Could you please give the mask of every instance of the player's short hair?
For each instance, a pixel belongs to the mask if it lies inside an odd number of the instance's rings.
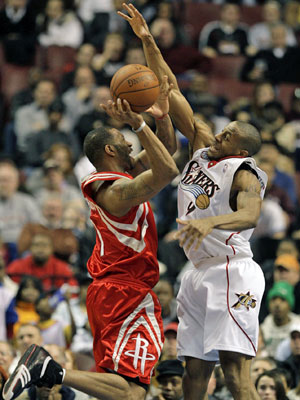
[[[96,167],[101,164],[101,160],[104,152],[105,145],[113,143],[113,138],[110,132],[110,128],[104,127],[100,127],[93,130],[88,133],[85,138],[83,146],[85,154],[91,163]]]
[[[260,150],[261,146],[262,143],[260,134],[258,130],[252,125],[251,124],[240,121],[236,121],[236,124],[239,131],[241,135],[241,140],[240,142],[242,151],[243,150],[247,150],[249,155],[249,156],[253,156],[255,154]]]

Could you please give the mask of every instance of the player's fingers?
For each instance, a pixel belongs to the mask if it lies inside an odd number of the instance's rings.
[[[187,244],[186,249],[188,251],[194,243],[197,238],[197,236],[198,236],[196,231],[193,231],[189,236],[188,240],[189,238],[189,240]]]
[[[117,14],[123,18],[128,21],[132,20],[131,19],[128,15],[125,14],[120,11],[117,11]]]
[[[126,112],[130,112],[132,111],[129,103],[126,99],[123,99],[123,110]]]
[[[178,219],[180,218],[176,218],[176,222],[182,225],[186,225],[190,222],[189,221]]]
[[[117,110],[119,113],[123,113],[123,108],[122,101],[119,97],[117,100]]]

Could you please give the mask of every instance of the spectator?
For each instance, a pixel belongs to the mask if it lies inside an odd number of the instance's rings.
[[[287,282],[280,281],[275,283],[267,295],[268,306],[270,313],[265,319],[261,326],[267,349],[269,356],[275,357],[277,347],[281,341],[285,339],[288,336],[291,326],[300,322],[300,316],[292,312],[295,302],[293,291],[293,287]]]
[[[28,73],[27,82],[27,87],[21,90],[16,92],[13,96],[10,103],[10,115],[13,120],[17,110],[21,107],[29,104],[34,101],[34,91],[38,82],[42,79],[42,70],[38,67],[34,66],[29,69]]]
[[[92,98],[93,92],[95,88],[95,77],[93,72],[90,67],[84,66],[86,67],[78,67],[75,73],[74,85],[62,95],[62,100],[66,107],[66,115],[72,129],[75,126],[81,115],[91,111],[92,109]]]
[[[161,391],[161,395],[153,398],[153,400],[183,400],[182,379],[184,371],[184,368],[182,364],[179,360],[165,360],[160,363],[156,368],[157,375],[156,378],[159,384],[159,388]]]
[[[53,255],[53,243],[50,235],[45,233],[37,233],[32,239],[30,250],[30,254],[24,258],[16,260],[7,266],[7,272],[15,282],[20,282],[21,275],[29,274],[38,278],[42,283],[45,290],[56,290],[61,287],[65,282],[73,286],[77,286],[77,283],[69,266],[67,263],[60,260]]]
[[[268,49],[271,45],[271,29],[274,24],[281,21],[281,6],[279,2],[274,0],[268,0],[263,6],[263,22],[256,23],[249,28],[249,43],[254,46],[257,50],[261,50]],[[287,27],[287,44],[290,46],[296,46],[296,39],[292,29]]]
[[[14,127],[17,143],[17,147],[20,152],[26,151],[26,141],[29,135],[49,127],[48,113],[47,115],[48,108],[55,98],[56,90],[53,81],[42,79],[36,86],[34,92],[34,101],[27,105],[21,107],[16,111],[14,123]]]
[[[299,63],[300,59],[300,49],[297,47],[290,47],[287,42],[287,33],[285,25],[278,23],[271,27],[271,39],[272,43],[269,49],[258,51],[256,55],[247,59],[241,71],[241,79],[245,81],[254,82],[258,82],[264,80],[268,80],[275,84],[285,82],[296,83],[300,82],[300,74],[298,68],[294,68],[295,64]]]
[[[21,325],[29,323],[35,324],[39,321],[39,317],[35,309],[35,302],[43,292],[43,288],[42,283],[37,277],[31,275],[27,275],[24,273],[20,282],[18,291],[15,298],[16,310],[18,316],[18,320],[14,325],[14,334],[16,333]]]
[[[263,372],[257,379],[255,384],[258,394],[261,399],[268,399],[268,398],[276,400],[287,400],[284,385],[281,377],[279,373],[276,369],[271,370]]]
[[[0,287],[2,287],[8,290],[9,294],[10,293],[14,298],[18,290],[18,286],[15,282],[10,279],[6,272],[5,267],[5,260],[3,255],[1,251],[0,252]]]
[[[291,372],[293,380],[292,388],[295,388],[300,382],[300,325],[299,321],[295,324],[291,325],[289,332],[290,340],[291,355],[287,359],[282,362],[277,363],[281,368],[286,369]]]
[[[108,100],[111,100],[110,90],[108,86],[100,86],[94,90],[93,95],[93,109],[89,112],[82,115],[79,120],[75,127],[75,134],[82,148],[83,142],[86,135],[89,131],[106,125],[109,119],[107,115],[99,104],[106,104]]]
[[[0,226],[1,236],[4,243],[11,243],[11,247],[16,245],[20,233],[24,225],[28,222],[39,222],[41,219],[40,211],[34,199],[29,195],[18,191],[19,181],[19,173],[13,162],[9,160],[0,161]]]
[[[76,70],[82,66],[87,67],[91,67],[93,58],[96,52],[96,48],[92,44],[88,43],[83,43],[79,48],[76,54],[75,60],[75,64],[71,66],[66,64],[65,70],[70,70],[64,74],[61,79],[60,86],[60,91],[63,93],[72,87],[74,82]]]
[[[46,6],[45,15],[41,14],[39,15],[38,22],[40,34],[38,36],[38,40],[41,46],[47,47],[53,45],[60,46],[68,46],[76,49],[80,46],[83,40],[83,28],[80,21],[74,12],[65,10],[64,1],[62,0],[48,0]]]
[[[78,3],[78,8],[77,10],[78,14],[85,23],[90,23],[96,13],[108,13],[114,10],[113,1],[111,0],[79,0]]]
[[[2,255],[0,255],[0,341],[8,340],[12,337],[13,325],[17,321],[18,317],[15,310],[15,306],[14,297],[15,293],[8,288],[3,285],[3,281],[5,276],[5,266],[4,261]]]
[[[203,28],[200,34],[199,43],[199,50],[205,55],[209,57],[214,57],[218,55],[236,55],[245,54],[248,46],[247,27],[245,24],[240,23],[240,8],[238,4],[232,3],[224,3],[221,7],[220,20],[207,23]],[[171,68],[173,70],[172,65]]]
[[[143,49],[141,46],[132,46],[134,45],[127,47],[127,49],[125,55],[125,64],[134,64],[147,65]]]
[[[74,186],[69,184],[65,181],[63,173],[59,166],[55,160],[47,159],[43,165],[44,175],[43,185],[34,192],[33,193],[34,197],[38,200],[39,204],[42,204],[48,196],[54,195],[60,195],[62,199],[64,205],[71,201],[77,202],[79,204],[84,203],[80,191]]]
[[[53,312],[54,314],[56,304],[53,304],[49,298],[45,295],[41,295],[35,302],[35,307],[36,311],[39,316],[39,320],[38,325],[40,329],[44,344],[57,344],[55,345],[66,347],[67,343],[70,344],[72,339],[71,326],[64,324],[60,321],[53,318]]]
[[[44,161],[44,155],[46,152],[52,145],[60,143],[65,144],[71,151],[75,158],[79,155],[79,145],[76,139],[76,137],[60,129],[61,124],[65,108],[64,104],[58,98],[49,106],[48,111],[49,127],[29,136],[27,140],[26,165],[34,167],[37,167],[42,165]]]
[[[254,384],[255,384],[256,380],[257,380],[258,376],[266,371],[276,368],[276,363],[273,358],[265,357],[256,357],[252,359],[251,364],[250,375],[251,373],[251,378]]]
[[[163,325],[165,327],[171,322],[177,321],[176,307],[176,300],[175,300],[173,287],[170,282],[166,279],[161,278],[154,288],[154,291],[158,297],[162,310]]]
[[[162,361],[165,360],[176,360],[177,358],[177,335],[178,323],[176,322],[170,322],[164,329],[164,335],[165,339],[160,360]]]
[[[184,74],[188,70],[196,70],[199,72],[205,73],[209,71],[210,67],[210,60],[205,56],[200,53],[193,46],[182,44],[176,35],[176,28],[172,21],[164,18],[158,18],[151,24],[150,29],[158,44],[164,59],[176,75]]]
[[[0,341],[0,367],[3,368],[6,373],[9,374],[10,365],[11,365],[15,356],[15,354],[13,346],[7,341]]]
[[[35,15],[34,8],[29,6],[30,1],[24,0],[7,0],[4,8],[0,12],[0,39],[3,45],[6,62],[21,65],[31,65],[34,63],[36,34]]]
[[[120,34],[116,33],[108,33],[105,37],[103,44],[102,53],[98,54],[94,57],[92,65],[95,71],[97,83],[100,86],[104,85],[109,86],[111,79],[116,71],[120,69],[124,65],[125,45],[124,37]]]

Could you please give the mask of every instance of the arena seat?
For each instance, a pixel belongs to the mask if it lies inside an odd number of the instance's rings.
[[[46,76],[52,79],[57,83],[60,81],[64,68],[66,64],[74,62],[76,53],[76,49],[66,46],[50,46],[46,48],[41,47],[39,50],[39,62],[41,66],[45,69],[45,76]]]
[[[211,68],[209,74],[210,76],[220,78],[232,78],[239,79],[239,74],[242,67],[245,61],[245,56],[219,56],[211,59]]]
[[[209,92],[216,95],[221,95],[227,98],[230,102],[235,100],[241,97],[251,97],[253,92],[253,83],[243,82],[236,79],[230,78],[224,79],[226,78],[213,77],[209,77]]]
[[[1,90],[5,98],[6,102],[9,103],[13,95],[17,92],[27,87],[28,83],[28,73],[31,66],[18,66],[13,64],[5,63],[1,68]]]
[[[281,103],[282,103],[285,110],[285,111],[289,111],[290,108],[292,95],[296,88],[299,88],[300,90],[300,84],[293,84],[285,83],[281,83],[278,87],[278,94],[277,96]]]
[[[220,10],[221,6],[216,4],[210,3],[187,3],[183,8],[182,6],[181,20],[190,36],[192,41],[197,44],[200,32],[205,24],[215,20],[219,20],[220,16]],[[248,25],[252,25],[262,20],[262,7],[259,5],[253,7],[242,5],[241,8],[241,21]]]

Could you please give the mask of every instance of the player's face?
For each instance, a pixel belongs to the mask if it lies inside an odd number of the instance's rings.
[[[126,140],[123,134],[117,130],[116,129],[112,129],[111,131],[114,137],[114,146],[117,152],[118,160],[119,158],[120,166],[126,171],[130,171],[133,167],[133,163],[134,159],[129,155],[132,151],[132,144]]]
[[[240,155],[241,150],[240,147],[240,134],[234,122],[226,126],[223,131],[215,136],[215,143],[209,147],[208,155],[211,160],[218,160],[225,157],[230,156],[235,156]]]

